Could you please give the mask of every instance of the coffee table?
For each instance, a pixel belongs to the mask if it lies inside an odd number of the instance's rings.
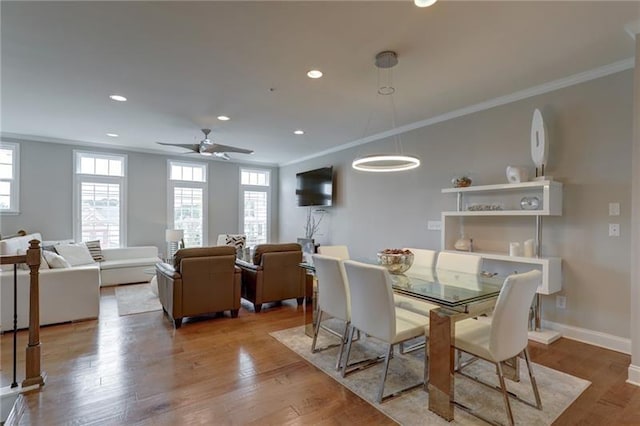
[[[149,275],[153,275],[149,283],[151,287],[151,290],[154,295],[158,296],[158,287],[156,271],[155,266],[154,267],[145,269],[143,272]]]

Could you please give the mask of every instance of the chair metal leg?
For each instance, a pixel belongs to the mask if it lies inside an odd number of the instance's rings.
[[[316,352],[316,345],[317,339],[319,332],[322,316],[322,311],[318,309],[318,313],[316,323],[314,329],[311,352],[314,353]]]
[[[389,343],[389,347],[386,354],[383,372],[379,389],[378,396],[376,401],[377,403],[381,403],[383,398],[384,390],[384,386],[386,379],[388,371],[389,362],[393,351],[393,345]]]
[[[507,391],[503,372],[501,364],[496,362],[497,367],[500,384],[507,413],[509,420],[509,424],[512,426],[514,425],[514,421],[512,412]]]
[[[341,344],[340,344],[338,357],[336,365],[336,371],[340,370],[342,359],[345,342],[347,339],[347,334],[350,327],[350,323],[348,320],[345,324],[345,329],[341,340]]]
[[[532,368],[528,351],[528,348],[525,348],[523,352],[528,370],[530,379],[534,394],[536,402],[536,408],[542,410],[542,405],[540,396],[537,385]]]
[[[344,378],[346,375],[346,371],[349,360],[349,357],[352,344],[355,331],[355,327],[354,327],[350,325],[350,331],[346,350],[346,354],[345,358],[344,363],[342,366],[342,370],[341,375]]]

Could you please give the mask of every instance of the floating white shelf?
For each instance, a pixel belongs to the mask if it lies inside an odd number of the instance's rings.
[[[442,189],[442,193],[457,193],[480,192],[502,192],[506,190],[511,190],[520,191],[528,189],[534,189],[541,188],[546,186],[559,188],[562,189],[562,183],[554,181],[544,180],[542,181],[533,181],[517,183],[498,184],[474,186],[455,188],[448,188]]]
[[[542,216],[549,215],[549,212],[546,210],[488,210],[480,211],[482,210],[470,211],[448,211],[442,212],[442,216],[455,216],[459,217],[464,216]]]
[[[531,217],[537,248],[542,246],[542,218],[548,216],[561,216],[563,209],[563,185],[559,182],[545,180],[527,182],[474,186],[459,188],[442,188],[442,194],[457,194],[456,211],[442,211],[441,251],[453,251],[454,244],[459,235],[464,235],[464,226],[472,223],[477,226],[486,226],[494,231],[501,226],[509,226],[514,222],[498,219],[509,217]],[[550,295],[562,289],[562,259],[557,257],[534,257],[510,256],[506,253],[486,252],[472,252],[486,260],[489,268],[519,270],[534,268],[542,272],[543,280],[537,291],[538,295]],[[529,333],[529,339],[547,344],[560,337],[559,333],[547,330],[537,330]],[[521,209],[525,197],[537,199],[538,208],[534,210]],[[540,297],[537,296],[535,306],[535,320],[537,328],[541,323]],[[474,241],[476,247],[482,247],[483,240]],[[494,216],[495,220],[473,219]],[[518,224],[524,223],[527,219],[519,219]],[[494,247],[496,238],[492,236],[493,242]],[[505,240],[509,233],[505,230]],[[501,208],[501,210],[492,210],[492,208]]]
[[[561,290],[561,267],[562,259],[558,257],[534,257],[512,256],[503,253],[485,252],[472,252],[468,254],[480,256],[484,259],[515,263],[538,265],[543,275],[542,285],[538,289],[538,294],[549,295],[555,293]],[[443,250],[449,252],[455,252],[460,253],[459,251],[451,250]]]

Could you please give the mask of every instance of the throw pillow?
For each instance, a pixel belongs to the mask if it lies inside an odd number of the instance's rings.
[[[92,241],[86,241],[85,243],[92,257],[96,262],[103,261],[104,257],[102,253],[100,242],[100,240],[96,240]]]
[[[45,270],[50,269],[49,265],[44,257],[42,250],[41,252],[41,256],[39,270]],[[30,270],[29,266],[25,263],[19,265],[20,268],[25,270],[30,271]],[[17,255],[24,255],[26,254],[26,250],[22,249],[18,249]]]
[[[51,269],[65,268],[69,268],[72,266],[62,256],[56,253],[48,251],[43,251],[42,253],[46,261]]]
[[[230,246],[234,246],[236,249],[240,249],[244,248],[246,241],[246,235],[240,234],[233,235],[231,234],[227,234],[226,237],[226,245]]]
[[[83,243],[76,244],[68,244],[58,245],[55,247],[58,254],[64,257],[68,263],[72,266],[76,266],[90,264],[95,262],[89,251],[88,247]]]

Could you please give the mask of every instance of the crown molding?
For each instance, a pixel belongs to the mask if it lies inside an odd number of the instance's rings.
[[[635,59],[631,57],[617,62],[538,85],[533,87],[459,109],[433,117],[359,139],[291,161],[279,164],[280,167],[288,166],[369,143],[428,126],[507,104],[593,80],[634,68]]]
[[[626,32],[635,40],[637,35],[640,34],[640,20],[637,21],[629,23],[624,27]]]

